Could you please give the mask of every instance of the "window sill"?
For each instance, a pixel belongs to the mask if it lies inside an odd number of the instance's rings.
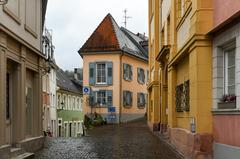
[[[138,106],[138,109],[145,109],[145,106]]]
[[[93,86],[98,87],[106,87],[110,85],[106,84],[96,84]]]
[[[124,78],[125,81],[131,82],[133,80],[131,79],[126,79]]]
[[[91,106],[89,107],[96,108],[108,108],[110,106]]]
[[[131,109],[133,107],[131,106],[122,106],[126,109]]]
[[[240,108],[230,109],[220,109],[214,108],[216,109],[212,109],[212,114],[215,115],[231,115],[240,114]]]

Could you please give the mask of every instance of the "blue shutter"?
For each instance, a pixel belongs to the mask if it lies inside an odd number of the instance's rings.
[[[132,100],[133,93],[131,92],[129,92],[130,98],[130,106],[132,106],[133,98]]]
[[[133,80],[133,68],[134,67],[130,66],[130,80]]]
[[[127,101],[126,96],[126,91],[123,91],[123,106],[126,106],[127,104],[127,102],[126,99]]]
[[[89,85],[95,85],[95,78],[96,72],[95,67],[96,63],[94,62],[90,62],[89,65]]]
[[[94,91],[90,93],[89,100],[89,105],[92,106],[96,105],[96,92]]]
[[[127,69],[127,64],[124,63],[123,66],[123,77],[126,81],[127,75],[126,76]]]
[[[107,62],[107,83],[108,85],[112,85],[113,83],[113,63],[111,62]]]
[[[111,90],[106,90],[107,100],[107,105],[109,106],[113,106],[113,91]]]
[[[140,93],[137,93],[137,105],[139,108],[140,104]]]
[[[142,82],[145,83],[145,71],[146,70],[142,69]]]
[[[141,76],[140,68],[137,68],[137,79],[140,84],[141,82],[140,76]]]

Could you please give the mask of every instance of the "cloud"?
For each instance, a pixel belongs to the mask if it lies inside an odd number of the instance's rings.
[[[57,64],[64,70],[68,69],[71,70],[76,67],[82,67],[82,60],[77,51],[80,49],[80,48],[89,37],[99,24],[105,16],[109,13],[113,14],[112,15],[120,26],[123,26],[123,14],[124,16],[123,10],[127,7],[129,17],[130,15],[131,17],[128,21],[127,28],[134,32],[147,33],[148,29],[148,16],[148,5],[148,0],[71,0],[67,1],[59,0],[49,0],[48,5],[46,19],[46,27],[53,30],[53,42],[55,46],[55,56]]]

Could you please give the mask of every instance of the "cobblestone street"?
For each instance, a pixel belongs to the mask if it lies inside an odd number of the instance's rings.
[[[84,159],[144,159],[179,159],[175,153],[168,145],[161,141],[155,136],[150,132],[145,121],[139,121],[131,123],[119,125],[111,125],[95,128],[89,132],[86,137],[78,138],[51,138],[46,140],[45,144],[44,149],[36,154],[35,157],[37,159],[75,159],[79,158]]]

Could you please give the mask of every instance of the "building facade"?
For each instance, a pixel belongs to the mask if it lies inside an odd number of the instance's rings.
[[[58,85],[57,92],[57,113],[58,123],[57,132],[58,130],[57,136],[60,137],[79,137],[83,132],[83,125],[82,127],[83,121],[83,111],[82,104],[83,106],[82,90],[82,86],[78,83],[70,79],[65,72],[60,69],[58,70],[57,71],[57,87]]]
[[[56,137],[57,135],[57,116],[56,97],[56,90],[57,86],[56,77],[56,71],[58,68],[55,62],[54,53],[54,46],[52,43],[52,35],[50,31],[46,28],[44,28],[43,37],[43,52],[45,56],[46,63],[45,64],[45,68],[43,74],[43,81],[42,79],[43,85],[43,131],[47,132],[51,132],[52,136]]]
[[[148,61],[147,40],[145,36],[141,34],[135,34],[124,28],[120,28],[111,15],[109,13],[103,20],[94,32],[85,43],[79,51],[80,54],[83,59],[83,85],[88,86],[91,90],[90,96],[86,95],[84,97],[84,104],[83,109],[84,113],[91,116],[95,112],[101,114],[104,119],[111,123],[117,123],[131,121],[145,116],[146,111],[147,95],[146,87],[148,70]]]
[[[42,52],[42,33],[47,2],[46,0],[27,0],[25,1],[16,0],[12,1],[8,1],[8,3],[4,5],[0,5],[0,86],[0,158],[7,159],[11,157],[12,153],[17,153],[14,151],[24,150],[22,151],[34,152],[38,150],[43,146],[42,127],[42,74],[44,63],[44,56]]]
[[[212,55],[212,73],[213,71],[212,79],[213,85],[212,89],[213,99],[213,123],[214,145],[214,158],[217,159],[226,159],[224,158],[238,159],[240,155],[240,138],[239,134],[240,126],[239,128],[240,117],[239,113],[240,103],[240,39],[240,29],[239,31],[240,23],[239,19],[240,17],[240,2],[236,0],[231,1],[217,0],[213,0],[214,7],[213,22],[213,28],[209,34],[212,38],[213,42]]]
[[[206,35],[213,25],[213,6],[212,1],[198,0],[149,0],[149,36],[150,82],[148,86],[149,93],[148,120],[149,125],[152,130],[159,131],[161,134],[169,136],[170,142],[180,150],[186,158],[212,158],[212,117],[211,113],[212,97],[212,46],[211,39]]]

